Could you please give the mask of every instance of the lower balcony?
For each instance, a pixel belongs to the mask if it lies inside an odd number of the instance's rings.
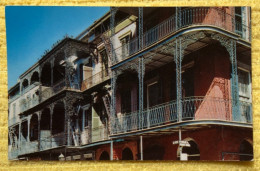
[[[21,145],[20,145],[21,147],[19,151],[19,155],[29,154],[30,153],[34,153],[39,151],[38,148],[38,143],[40,142],[36,141],[29,142],[25,141],[21,141]]]
[[[59,133],[54,135],[48,136],[41,135],[40,144],[40,151],[51,149],[63,146],[64,145],[66,145],[66,141],[65,141],[66,139],[65,138],[67,137],[65,133]],[[45,135],[47,135],[46,132]]]
[[[101,125],[103,126],[96,127],[91,129],[87,128],[78,134],[77,134],[76,138],[77,137],[79,144],[77,145],[84,145],[100,141],[103,141],[108,139],[108,130],[105,126]]]
[[[240,101],[239,104],[239,114],[232,114],[232,100],[228,99],[224,99],[211,97],[191,97],[185,98],[181,101],[181,111],[182,115],[180,119],[178,117],[177,105],[177,101],[172,101],[154,106],[144,110],[141,114],[137,111],[122,115],[112,120],[112,124],[113,126],[111,130],[113,135],[130,132],[151,129],[159,126],[161,127],[171,125],[182,122],[189,121],[209,120],[216,121],[220,121],[244,123],[252,123],[252,108],[251,103]],[[236,119],[233,119],[234,115],[237,115]]]

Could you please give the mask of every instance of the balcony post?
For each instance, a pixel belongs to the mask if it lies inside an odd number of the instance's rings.
[[[177,109],[177,117],[179,122],[182,121],[182,101],[181,103],[182,97],[182,84],[181,71],[182,55],[181,39],[176,39],[175,44],[175,52],[174,52],[176,68],[176,91]]]
[[[110,147],[110,160],[113,160],[113,140],[111,140]]]
[[[21,122],[19,122],[19,133],[18,146],[19,151],[21,147]]]
[[[31,116],[28,116],[27,120],[28,119],[27,121],[28,125],[27,129],[28,127],[27,132],[28,130],[27,137],[27,142],[30,142],[30,124]]]
[[[237,70],[237,64],[236,45],[236,40],[234,40],[218,34],[213,34],[215,35],[211,35],[212,39],[218,40],[219,41],[221,45],[225,47],[229,54],[231,65],[231,88],[232,106],[232,121],[241,121],[241,117],[239,99],[238,79]]]
[[[52,146],[52,126],[53,118],[52,120],[53,116],[53,112],[54,106],[55,105],[51,104],[50,109],[50,149]]]
[[[139,28],[139,50],[143,48],[143,7],[138,7],[138,10],[139,14],[138,12],[139,16],[138,20]]]
[[[53,75],[54,61],[54,57],[51,61],[51,86],[53,86]]]
[[[40,136],[40,127],[41,119],[42,111],[39,111],[38,118],[38,149],[40,152],[40,145],[41,141]]]
[[[110,107],[112,119],[111,120],[111,132],[114,133],[116,132],[116,83],[117,75],[115,70],[112,70],[111,79],[111,88],[112,92],[111,99],[111,107]]]
[[[139,114],[138,112],[139,118],[139,129],[142,129],[143,125],[143,116],[142,118],[143,114],[143,81],[145,73],[145,69],[143,56],[141,56],[138,60],[138,70],[139,86]]]
[[[110,21],[111,37],[111,44],[110,42],[111,50],[111,59],[113,65],[116,61],[115,53],[113,49],[114,38],[115,32],[115,16],[117,11],[117,7],[110,7],[110,14],[111,12]]]
[[[241,121],[241,114],[239,108],[240,107],[239,100],[239,95],[238,82],[237,65],[236,47],[236,42],[235,40],[231,40],[230,42],[231,46],[230,51],[230,56],[232,68],[231,88],[232,100],[232,117],[233,121]]]
[[[143,136],[140,136],[140,159],[142,162],[143,158]]]

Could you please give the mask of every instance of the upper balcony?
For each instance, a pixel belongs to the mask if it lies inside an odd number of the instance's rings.
[[[232,9],[230,12],[226,12],[223,8],[203,7],[199,7],[197,8],[187,8],[181,9],[174,15],[172,15],[163,21],[151,28],[144,32],[142,37],[138,37],[136,37],[125,43],[121,46],[117,48],[113,49],[114,54],[114,58],[112,60],[112,65],[115,65],[125,60],[130,58],[140,52],[153,46],[154,45],[159,43],[183,29],[188,27],[205,26],[209,26],[213,28],[218,28],[235,34],[244,40],[250,42],[251,40],[251,29],[249,24],[243,23],[237,19],[236,15],[231,13]],[[143,40],[140,42],[140,38]],[[142,41],[142,45],[138,45],[141,43]],[[113,38],[111,36],[111,41]]]
[[[106,70],[103,70],[91,76],[84,80],[83,81],[81,85],[81,91],[84,91],[93,87],[110,79],[111,77],[110,73],[110,69]]]
[[[139,131],[144,131],[156,129],[160,129],[169,127],[178,127],[184,125],[188,127],[193,126],[197,124],[221,124],[227,125],[230,123],[238,123],[252,124],[252,108],[251,103],[240,101],[238,106],[240,114],[234,113],[232,110],[233,103],[231,99],[226,99],[210,97],[192,97],[184,98],[181,102],[181,111],[182,115],[178,117],[177,101],[172,101],[154,106],[146,109],[142,112],[136,111],[126,114],[119,116],[111,121],[113,124],[112,135],[118,135],[136,132]]]

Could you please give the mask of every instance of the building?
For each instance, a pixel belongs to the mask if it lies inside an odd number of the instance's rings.
[[[46,52],[40,60],[20,76],[18,83],[9,90],[9,159],[50,160],[179,160],[252,160],[253,156],[251,76],[251,33],[250,26],[251,18],[250,7],[179,7],[149,8],[111,7],[111,10],[85,30],[79,36],[74,39],[67,37],[55,44],[50,51]]]

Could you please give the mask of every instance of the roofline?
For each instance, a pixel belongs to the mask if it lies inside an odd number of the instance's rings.
[[[17,82],[17,83],[10,88],[9,87],[8,94],[10,94],[10,92],[14,90],[14,89],[20,85],[20,82]]]
[[[88,35],[86,34],[90,32],[89,31],[101,23],[102,20],[109,16],[110,16],[110,10],[101,17],[95,21],[94,22],[93,24],[92,24],[78,35],[75,39],[80,40],[81,39],[86,35]]]

